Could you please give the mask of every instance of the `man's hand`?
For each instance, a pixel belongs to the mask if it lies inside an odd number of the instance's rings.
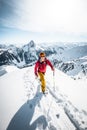
[[[35,72],[35,76],[38,76],[37,72]]]
[[[39,78],[38,77],[38,74],[36,72],[35,74],[35,79]]]

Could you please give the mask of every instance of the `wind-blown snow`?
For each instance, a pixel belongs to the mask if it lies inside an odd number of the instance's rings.
[[[35,66],[22,69],[14,69],[14,71],[10,71],[6,74],[0,77],[0,130],[44,130],[74,130],[78,127],[85,128],[87,127],[87,111],[86,113],[87,108],[87,104],[86,102],[87,96],[86,91],[87,93],[87,80],[81,80],[75,81],[68,76],[66,75],[62,72],[58,70],[55,70],[55,76],[53,79],[53,75],[51,70],[48,66],[47,70],[46,77],[48,93],[45,97],[41,92],[40,86],[39,79],[35,79],[34,72],[34,67]],[[76,124],[75,125],[75,121],[80,122]],[[71,114],[73,114],[73,118],[71,118]],[[7,67],[7,72],[9,69],[9,67]],[[81,111],[84,110],[85,114]],[[77,108],[77,111],[74,109]],[[82,125],[82,121],[84,122]]]

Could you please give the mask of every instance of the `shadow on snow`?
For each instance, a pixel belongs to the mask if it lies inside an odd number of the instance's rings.
[[[42,127],[42,129],[46,129],[47,125],[46,117],[44,115],[40,116],[31,124],[30,123],[32,120],[36,105],[37,105],[37,101],[39,103],[42,97],[42,94],[37,92],[33,99],[29,100],[27,105],[27,103],[26,103],[19,109],[12,119],[9,125],[8,126],[7,130],[35,130],[38,126],[41,130]],[[38,95],[39,97],[36,96]]]

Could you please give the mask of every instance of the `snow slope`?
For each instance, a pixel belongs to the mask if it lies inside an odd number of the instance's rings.
[[[29,68],[20,69],[16,69],[15,67],[14,71],[7,71],[8,73],[0,77],[0,130],[52,130],[73,130],[77,129],[80,130],[84,129],[83,130],[87,128],[87,106],[86,102],[87,96],[86,91],[87,93],[87,89],[86,86],[87,82],[85,79],[85,83],[82,81],[75,81],[58,70],[55,71],[55,75],[54,79],[51,71],[49,67],[48,67],[46,75],[47,87],[48,93],[45,97],[41,92],[39,79],[35,79],[35,77],[33,71],[34,67],[27,67]],[[10,68],[8,66],[7,70]]]

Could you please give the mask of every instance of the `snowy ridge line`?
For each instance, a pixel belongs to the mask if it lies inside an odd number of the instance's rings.
[[[34,94],[31,92],[31,93],[30,95],[28,89],[27,89],[27,95],[29,95],[27,101],[27,102],[30,108],[31,106],[32,108],[32,102],[29,102],[32,95],[32,93],[33,95],[33,101],[34,101],[33,103],[36,107],[36,104],[39,108],[40,106],[40,109],[42,112],[46,117],[47,122],[48,122],[52,119],[47,115],[47,113],[45,109],[41,109],[40,102],[41,98],[40,100],[40,96],[44,95],[43,94],[38,92],[40,92],[40,85],[38,85],[37,88],[36,92]],[[25,84],[27,88],[30,87],[29,88],[29,89],[33,87],[32,86],[34,86],[34,82],[29,80],[29,76],[28,71],[27,71],[24,76],[25,77],[24,81],[25,79]],[[49,124],[48,127],[49,128],[53,127],[52,124]],[[42,129],[42,126],[41,128],[37,127],[40,129]],[[31,86],[28,86],[30,85],[31,83]],[[37,81],[39,81],[38,79]],[[34,103],[35,101],[35,105]],[[59,130],[61,130],[60,128]],[[27,81],[27,82],[26,83],[26,81]],[[27,83],[28,81],[28,84]],[[25,87],[25,89],[26,89],[26,88]],[[45,98],[45,97],[44,96],[44,98]],[[43,106],[42,105],[42,107],[43,107]]]
[[[79,116],[80,115],[81,115],[81,114],[78,109],[74,107],[71,102],[66,99],[64,99],[61,97],[61,99],[59,98],[58,97],[55,92],[55,90],[53,93],[52,89],[47,86],[47,88],[52,96],[55,98],[58,103],[60,103],[60,106],[62,106],[67,116],[70,120],[73,125],[74,125],[77,130],[85,130],[87,129],[87,122],[84,118],[83,120],[85,121],[82,121],[79,122],[79,120],[81,120]],[[70,106],[73,110],[71,113],[70,108]],[[62,96],[59,94],[61,93],[57,93],[60,95],[58,96]],[[83,122],[85,123],[83,124],[82,122]],[[78,118],[75,117],[77,117],[78,115]],[[75,110],[77,109],[77,111]],[[85,126],[85,129],[84,128]]]
[[[49,114],[50,109],[52,105],[53,99],[50,103],[48,110],[43,109],[42,112],[46,117],[47,122],[49,122],[48,125],[49,123],[48,127],[49,126],[48,128],[54,127],[52,128],[55,129],[54,125],[55,126],[52,122],[52,120]],[[69,122],[65,120],[62,119],[62,122],[65,127],[67,130],[71,130],[72,128],[73,127],[69,126]],[[38,105],[40,100],[39,97],[37,98],[36,94],[37,96],[38,92],[39,91],[41,90],[39,90],[40,86],[38,84],[37,88],[37,92],[35,94],[34,98],[36,101],[37,106]],[[61,130],[61,128],[58,124],[57,128],[60,130]],[[53,97],[52,94],[50,94],[51,98]],[[33,82],[32,83],[34,86]],[[71,121],[70,120],[70,122],[71,122]]]
[[[48,95],[47,96],[47,97],[51,96],[50,98],[51,98],[51,101],[47,110],[44,108],[43,107],[44,106],[46,105],[44,103],[43,105],[40,101],[40,104],[42,104],[40,107],[40,111],[41,110],[41,106],[42,106],[42,113],[46,116],[46,119],[48,123],[49,121],[48,125],[48,129],[50,129],[54,130],[55,129],[56,130],[56,128],[54,124],[53,119],[52,120],[49,114],[50,110],[50,109],[52,105],[53,100],[52,99],[53,98],[52,94]],[[40,86],[39,85],[36,87],[37,89],[33,96],[35,101],[35,105],[34,103],[35,107],[37,103],[37,106],[40,100],[39,98],[40,98],[39,94],[37,93],[41,90],[39,90]],[[28,73],[24,74],[28,76],[25,76],[25,80],[26,78],[25,83],[27,87],[29,86],[29,88],[31,90],[30,88],[32,88],[32,86],[33,85],[34,87],[34,83],[31,81],[30,83],[29,74]],[[68,122],[62,121],[63,124],[66,129],[67,130],[71,130],[72,127],[68,127],[69,125],[69,123]],[[58,123],[57,129],[60,130],[61,130],[61,125],[60,127]],[[28,100],[29,101],[33,93],[32,94],[32,90],[31,93],[31,95],[29,95]],[[32,102],[28,102],[30,108],[31,106],[32,108]],[[43,100],[47,98],[45,96],[42,97],[44,97]],[[26,81],[29,81],[27,85],[26,82]],[[29,85],[31,84],[32,84],[30,87]],[[49,101],[49,98],[46,99],[48,99]],[[29,91],[27,92],[29,93]],[[37,96],[38,94],[38,98]],[[65,124],[67,123],[67,125]]]
[[[49,124],[52,117],[49,116],[50,111],[49,113],[51,107],[53,107],[51,100],[53,100],[53,98],[55,99],[55,103],[59,103],[57,105],[62,107],[64,111],[65,114],[73,126],[78,130],[86,130],[83,128],[86,128],[85,123],[86,125],[86,122],[83,117],[84,117],[77,108],[74,107],[72,103],[67,99],[66,95],[61,94],[58,90],[58,94],[56,91],[52,91],[52,87],[53,89],[55,88],[51,86],[47,80],[47,88],[49,92],[46,99],[49,99],[47,100],[51,102],[50,103],[47,110],[42,108],[42,112],[46,117],[48,123],[49,121]],[[34,98],[35,104],[34,103],[35,107],[37,104],[40,108],[41,111],[41,105],[42,107],[46,105],[45,102],[43,106],[42,102],[41,104],[39,97],[40,99],[39,95],[40,96],[38,92],[40,92],[40,83],[38,79],[37,80],[33,77],[32,79],[31,76],[32,78],[31,74],[31,70],[29,70],[25,72],[24,77],[25,86],[25,90],[27,94],[26,95],[27,99],[27,103],[30,105],[33,105],[28,102],[29,101],[33,98]],[[69,127],[68,129],[69,123],[69,122],[65,120],[61,120],[63,124],[67,130],[74,130]],[[42,100],[44,101],[45,97],[41,99]],[[66,112],[66,110],[68,112],[68,116]],[[37,98],[36,94],[37,95],[39,96]],[[50,95],[51,101],[49,98]],[[76,122],[78,122],[77,124],[76,126]],[[83,120],[84,124],[82,122]],[[37,82],[38,84],[35,83]],[[51,87],[49,87],[50,85]],[[81,117],[82,115],[82,119]],[[57,89],[57,86],[56,87]],[[77,112],[76,110],[77,109]]]

